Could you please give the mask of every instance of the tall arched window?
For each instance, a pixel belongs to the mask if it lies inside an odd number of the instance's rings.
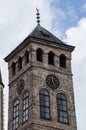
[[[43,60],[43,53],[42,49],[38,48],[40,49],[37,49],[36,55],[37,61],[38,61],[42,62]]]
[[[60,56],[60,67],[66,68],[66,56],[62,54]]]
[[[19,100],[15,100],[14,104],[13,105],[13,124],[12,127],[13,125],[12,129],[15,130],[18,128],[19,124]]]
[[[66,96],[62,93],[59,93],[57,96],[57,101],[58,115],[58,121],[63,123],[67,123],[68,124],[69,123],[68,119],[68,115],[67,104]]]
[[[23,58],[19,57],[18,62],[18,68],[19,70],[22,69],[22,59]]]
[[[23,122],[27,121],[29,117],[29,96],[28,92],[25,92],[23,98]]]
[[[17,65],[13,62],[11,66],[12,76],[15,75],[16,66]]]
[[[40,114],[41,118],[48,119],[50,119],[50,101],[49,92],[48,94],[47,90],[42,89],[40,92]]]
[[[48,64],[54,65],[54,54],[51,50],[48,54]]]
[[[29,63],[29,52],[27,50],[25,53],[25,64]]]

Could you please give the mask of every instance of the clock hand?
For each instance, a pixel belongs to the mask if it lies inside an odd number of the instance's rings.
[[[52,83],[54,86],[54,80],[52,76]]]

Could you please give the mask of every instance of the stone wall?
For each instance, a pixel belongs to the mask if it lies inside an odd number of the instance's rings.
[[[74,96],[72,79],[71,66],[71,51],[68,49],[64,47],[60,47],[60,45],[48,44],[46,42],[44,43],[33,42],[29,44],[19,52],[10,60],[8,64],[9,72],[9,115],[9,119],[8,130],[12,130],[12,121],[13,107],[13,103],[15,99],[19,99],[20,103],[19,108],[19,125],[20,123],[18,130],[77,130],[76,125],[75,105],[74,100]],[[58,93],[59,93],[62,92],[66,95],[67,99],[68,106],[69,124],[70,125],[66,124],[60,123],[58,121],[57,104],[56,97]],[[50,120],[40,119],[40,108],[39,91],[44,88],[48,90],[48,91],[50,95],[50,106],[51,118]],[[25,123],[22,122],[22,101],[23,93],[27,90],[29,93],[29,120]],[[49,75],[52,74],[58,77],[59,81],[59,86],[57,89],[53,90],[48,87],[46,83],[46,79],[47,75]],[[24,89],[21,95],[18,95],[17,90],[17,84],[20,79],[23,79],[25,83]],[[59,64],[59,57],[62,53],[63,54],[65,55],[67,60],[67,64],[66,68],[61,68]],[[43,50],[43,62],[38,62],[36,59],[36,51],[39,47],[40,48]],[[55,60],[54,58],[55,65],[49,65],[48,62],[48,54],[50,51],[54,52],[55,56]],[[28,64],[26,66],[24,63],[24,55],[26,50],[28,50],[30,55],[30,60]],[[19,72],[18,69],[18,59],[20,55],[23,59],[23,65],[21,70]],[[16,62],[16,73],[12,78],[11,66],[13,62]]]

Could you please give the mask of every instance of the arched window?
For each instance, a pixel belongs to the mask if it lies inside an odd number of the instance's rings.
[[[15,130],[18,128],[19,124],[19,100],[15,100],[14,104],[13,105],[13,125],[12,129]]]
[[[62,93],[59,93],[57,96],[57,101],[58,115],[58,121],[63,123],[67,123],[68,124],[69,123],[68,119],[68,115],[67,104],[66,96]]]
[[[29,117],[29,96],[28,92],[25,92],[23,98],[23,122],[27,121]]]
[[[18,62],[18,68],[19,70],[22,69],[22,59],[23,58],[19,57]]]
[[[17,65],[13,62],[11,66],[12,76],[15,75],[16,66]]]
[[[43,60],[43,53],[42,49],[38,48],[40,49],[37,49],[36,55],[37,61],[38,61],[42,62]]]
[[[41,118],[48,119],[50,119],[50,100],[49,93],[45,90],[43,88],[40,92],[40,114]]]
[[[51,50],[48,54],[48,64],[54,65],[54,54]]]
[[[29,52],[27,50],[25,53],[25,64],[29,63]]]
[[[66,68],[66,56],[62,54],[60,56],[60,67]]]

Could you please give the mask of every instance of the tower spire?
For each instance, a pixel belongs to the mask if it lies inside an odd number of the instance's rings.
[[[37,12],[37,22],[39,26],[40,24],[40,16],[39,9],[36,8]]]

